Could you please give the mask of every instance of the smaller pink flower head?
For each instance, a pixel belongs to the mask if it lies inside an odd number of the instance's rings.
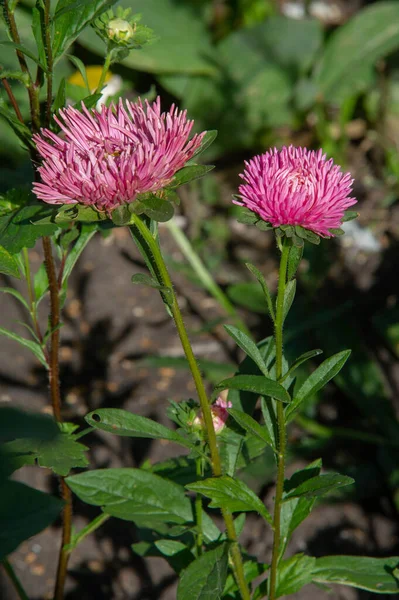
[[[328,230],[339,228],[346,209],[356,203],[356,199],[350,196],[353,182],[350,173],[343,173],[340,167],[334,164],[332,159],[326,161],[326,155],[321,151],[310,151],[305,148],[289,146],[283,147],[281,151],[274,149],[245,162],[246,168],[240,176],[245,182],[239,186],[239,199],[233,202],[254,212],[263,220],[275,227],[283,225],[298,225],[323,237],[330,237],[334,235]]]
[[[167,113],[162,113],[159,96],[153,104],[120,100],[117,106],[102,107],[101,111],[89,110],[82,104],[82,112],[72,107],[61,110],[55,120],[62,130],[61,134],[57,135],[47,129],[42,129],[40,133],[33,136],[38,151],[44,162],[38,169],[42,182],[33,184],[34,191],[38,198],[50,204],[74,204],[79,203],[93,206],[100,210],[109,211],[120,205],[134,201],[138,194],[158,191],[167,185],[198,149],[205,132],[188,139],[194,122],[187,120],[186,111],[180,111],[173,105]]]
[[[232,403],[226,400],[220,395],[215,402],[211,406],[212,418],[216,435],[222,431],[229,416],[227,408],[232,408]],[[204,428],[204,423],[202,411],[199,412],[192,422],[192,426],[200,428]]]

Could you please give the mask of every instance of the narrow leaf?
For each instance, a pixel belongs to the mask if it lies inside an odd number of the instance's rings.
[[[255,436],[269,446],[276,452],[276,449],[268,430],[265,426],[261,426],[258,422],[245,412],[239,410],[233,409],[229,409],[229,413],[239,425],[249,433]]]
[[[208,600],[221,598],[227,577],[228,563],[228,544],[225,543],[207,552],[192,562],[183,572],[180,579],[177,591],[177,600]]]
[[[269,396],[286,403],[290,403],[290,397],[285,388],[275,381],[266,377],[257,375],[238,375],[224,380],[217,385],[213,393],[214,398],[218,395],[221,390],[228,389],[232,389],[246,391],[254,393],[258,395]]]
[[[289,558],[281,561],[280,560],[279,565],[277,581],[276,598],[283,596],[288,596],[297,592],[305,585],[312,581],[312,573],[316,560],[314,557],[307,556],[303,554],[297,554]]]
[[[32,60],[41,67],[44,72],[47,72],[46,65],[41,62],[38,57],[37,57],[27,48],[20,44],[15,43],[11,41],[8,41],[0,40],[0,45],[11,47],[18,51],[22,52],[25,55]]]
[[[295,296],[296,290],[296,279],[291,279],[293,280],[289,281],[287,285],[284,293],[283,310],[283,321],[284,321],[292,305]]]
[[[78,70],[81,75],[87,90],[87,94],[91,94],[90,86],[88,80],[87,75],[86,68],[84,64],[78,57],[68,54],[67,57],[74,65]]]
[[[269,376],[268,370],[259,350],[256,345],[251,339],[251,338],[244,333],[239,329],[233,326],[229,325],[225,325],[224,327],[228,333],[234,340],[237,344],[254,362],[258,367],[263,374],[267,377]]]
[[[217,130],[210,130],[205,132],[205,134],[201,141],[201,145],[200,146],[195,152],[193,155],[193,158],[204,152],[213,142],[216,138],[218,134]]]
[[[297,271],[298,267],[303,255],[303,245],[299,247],[293,244],[290,249],[288,258],[287,275],[287,280],[290,281],[295,275]]]
[[[289,369],[285,374],[281,380],[281,382],[290,377],[295,370],[302,364],[308,360],[323,353],[324,352],[320,349],[315,349],[302,354],[301,356],[296,359]]]
[[[11,254],[4,248],[0,245],[0,272],[6,275],[15,277],[19,279],[21,276],[19,269],[18,263],[12,254]]]
[[[13,288],[6,287],[2,287],[1,289],[0,287],[0,293],[4,293],[9,294],[16,298],[27,310],[30,313],[30,309],[25,299],[19,291]]]
[[[4,328],[0,326],[0,335],[7,337],[16,341],[23,346],[29,349],[41,363],[48,370],[48,365],[42,348],[38,343],[24,338],[15,333]]]
[[[256,278],[260,284],[264,293],[269,313],[274,323],[275,320],[275,314],[271,295],[269,290],[265,279],[261,272],[253,265],[250,263],[245,263],[247,267]]]
[[[167,187],[174,189],[184,184],[194,180],[202,177],[215,168],[213,165],[192,165],[184,167],[177,172],[173,179],[172,183]]]
[[[316,559],[316,563],[313,569],[313,581],[325,584],[335,583],[353,587],[379,594],[399,594],[399,579],[397,575],[397,571],[399,564],[399,556],[386,558],[380,558],[353,556],[329,556]]]
[[[272,518],[262,501],[257,496],[243,481],[225,475],[217,478],[211,478],[191,484],[185,486],[188,489],[211,499],[210,507],[215,508],[226,508],[233,512],[248,512],[253,511],[257,512],[267,521],[272,524]]]
[[[338,353],[327,359],[311,374],[298,391],[287,410],[286,416],[287,420],[290,420],[298,407],[308,398],[315,394],[319,390],[323,388],[342,368],[349,357],[351,352],[349,349]]]
[[[284,501],[293,498],[304,496],[309,498],[323,495],[337,488],[353,484],[354,480],[350,477],[338,474],[339,473],[329,473],[312,477],[284,496]]]

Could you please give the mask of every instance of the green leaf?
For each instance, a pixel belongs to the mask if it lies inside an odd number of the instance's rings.
[[[251,583],[254,579],[263,574],[269,569],[269,565],[263,563],[259,563],[255,560],[251,560],[248,556],[244,556],[244,566],[243,564],[245,580],[247,583]],[[237,593],[239,590],[235,579],[232,573],[227,576],[226,585],[223,592],[223,598],[231,598],[238,599]],[[254,600],[256,596],[251,596],[252,600]],[[262,597],[265,595],[263,593]]]
[[[234,211],[235,209],[235,216],[238,222],[245,224],[254,225],[259,221],[259,217],[257,214],[243,206],[235,206]],[[233,194],[233,198],[240,200],[239,196]]]
[[[323,388],[326,384],[329,381],[338,374],[351,354],[351,350],[346,350],[340,352],[325,360],[306,380],[295,395],[290,405],[287,409],[286,416],[287,420],[290,420],[298,407],[308,398],[315,394],[319,390]]]
[[[228,561],[228,544],[225,543],[207,552],[192,562],[183,572],[180,579],[177,591],[177,600],[215,600],[222,597],[222,593],[227,579]]]
[[[251,339],[251,338],[244,333],[239,329],[233,326],[229,325],[225,325],[224,327],[229,335],[232,337],[237,344],[253,361],[258,367],[263,374],[267,377],[269,376],[268,370],[259,350],[256,345]]]
[[[324,495],[337,488],[353,484],[354,480],[350,477],[338,474],[339,473],[329,473],[312,477],[304,482],[284,496],[284,501],[285,501],[291,498],[296,498],[304,496],[308,498]]]
[[[217,130],[208,130],[210,131],[206,131],[204,137],[202,138],[200,147],[195,151],[192,158],[193,158],[204,152],[214,141],[216,138],[218,134]]]
[[[380,594],[393,594],[397,595],[399,592],[399,579],[397,575],[397,569],[399,565],[399,557],[380,558],[353,556],[329,556],[316,559],[316,563],[313,569],[313,581],[319,583],[327,584],[336,583],[361,589]]]
[[[304,585],[309,584],[312,580],[313,569],[317,560],[313,557],[310,557],[303,554],[297,554],[285,560],[280,560],[278,570],[276,592],[276,598],[293,594],[299,591]]]
[[[24,484],[14,481],[6,481],[0,487],[0,561],[17,548],[21,542],[38,533],[52,523],[58,516],[63,506],[63,501],[50,495],[34,489]]]
[[[52,105],[52,109],[53,113],[57,112],[66,105],[66,82],[65,78],[62,78],[59,84],[56,96],[55,97]]]
[[[89,94],[91,94],[90,86],[88,80],[87,75],[86,68],[84,64],[78,57],[68,54],[67,57],[74,65],[78,70],[81,75],[86,87],[88,95]]]
[[[177,172],[174,177],[171,183],[167,186],[174,189],[184,184],[194,180],[202,177],[215,168],[213,165],[192,165],[184,167]]]
[[[229,409],[228,411],[229,413],[239,425],[249,433],[255,436],[276,451],[276,448],[268,430],[266,426],[261,426],[258,422],[245,412],[235,409]]]
[[[59,59],[68,47],[78,36],[83,30],[88,25],[106,9],[114,4],[117,0],[59,0],[56,6],[54,20],[53,55],[55,63]]]
[[[21,278],[21,275],[19,269],[18,263],[12,254],[11,254],[4,248],[0,245],[0,272],[8,276],[12,276],[17,278]]]
[[[287,271],[287,280],[290,281],[295,275],[303,255],[303,249],[304,249],[303,245],[299,247],[295,245],[292,245],[289,251]]]
[[[52,440],[59,435],[59,430],[55,421],[47,415],[25,412],[13,407],[4,406],[0,406],[0,442],[4,442],[18,438],[24,438],[44,440]]]
[[[34,277],[33,280],[35,296],[37,302],[42,298],[48,289],[49,286],[47,273],[45,265],[44,266],[44,262],[39,268]]]
[[[45,68],[46,73],[48,69],[46,51],[45,47],[44,30],[44,4],[42,0],[36,0],[36,4],[32,9],[32,30],[36,43],[37,48],[39,53],[39,59],[42,65],[43,64]]]
[[[73,247],[69,252],[65,264],[62,279],[63,283],[67,281],[77,261],[84,249],[95,234],[97,230],[97,225],[82,223],[79,237],[75,243]]]
[[[260,284],[264,293],[269,313],[274,323],[275,320],[275,314],[271,295],[269,290],[265,279],[261,272],[253,265],[250,263],[245,263],[247,267],[256,278]]]
[[[149,194],[147,195],[138,197],[137,201],[140,205],[140,209],[149,217],[155,221],[160,222],[165,222],[169,220],[173,217],[174,213],[173,205],[169,202],[153,194]]]
[[[259,395],[268,396],[285,403],[290,403],[290,396],[283,386],[273,380],[263,376],[255,375],[237,375],[222,381],[216,386],[212,395],[215,397],[224,389],[232,389],[246,391]]]
[[[267,304],[263,292],[257,284],[253,282],[240,282],[228,286],[226,291],[229,298],[235,305],[240,306],[252,312],[263,314],[269,314]]]
[[[138,284],[153,288],[161,291],[169,297],[169,301],[172,302],[173,300],[173,290],[165,286],[160,285],[157,281],[147,274],[143,273],[138,273],[132,276],[131,280],[133,284]]]
[[[312,231],[304,228],[300,226],[296,225],[295,228],[295,234],[300,238],[313,244],[318,245],[320,244],[320,236]]]
[[[193,444],[174,431],[151,419],[131,413],[122,409],[99,409],[88,414],[85,419],[88,424],[93,427],[120,436],[168,440],[179,444],[189,448],[194,448]]]
[[[144,470],[129,468],[110,468],[94,470],[68,477],[66,482],[75,494],[83,501],[89,504],[102,507],[103,511],[111,515],[125,520],[132,521],[141,526],[153,527],[154,522],[163,522],[180,524],[193,521],[192,507],[189,499],[185,496],[184,488],[152,473]]]
[[[187,489],[203,495],[211,499],[210,508],[226,508],[232,512],[245,512],[254,511],[259,513],[267,522],[272,523],[272,518],[262,501],[256,495],[243,481],[225,475],[217,478],[209,478],[192,484],[186,485]]]
[[[85,453],[88,449],[87,447],[73,439],[70,434],[62,433],[52,442],[44,442],[34,446],[34,450],[39,466],[49,468],[55,473],[62,476],[67,476],[72,468],[78,467],[82,468],[87,466],[89,463]]]
[[[289,281],[287,285],[284,293],[283,308],[283,323],[289,311],[291,307],[295,296],[296,290],[296,279],[291,279],[293,280]]]
[[[356,219],[359,215],[359,213],[355,211],[346,210],[344,213],[344,217],[342,219],[342,223],[347,222]]]
[[[360,11],[345,24],[332,33],[326,45],[316,68],[315,82],[325,99],[330,102],[334,102],[341,98],[343,90],[350,96],[363,83],[363,89],[369,82],[366,76],[379,59],[386,56],[399,47],[399,7],[396,1],[379,2]]]
[[[296,359],[289,369],[285,374],[281,380],[282,381],[290,377],[295,370],[302,364],[308,360],[323,353],[324,352],[320,349],[315,349],[302,354]]]
[[[50,209],[41,204],[35,204],[33,205],[22,206],[15,205],[14,210],[0,216],[0,245],[4,247],[9,253],[16,254],[24,247],[29,248],[33,247],[37,239],[43,236],[50,236],[57,230],[57,226],[51,223],[40,225],[33,223],[40,215],[48,213]],[[12,192],[2,199],[7,201],[7,198]]]
[[[17,334],[2,327],[0,327],[0,334],[13,340],[17,342],[21,345],[29,349],[47,370],[49,368],[42,348],[39,343],[31,340],[28,340]]]
[[[26,445],[27,440],[14,440],[1,444],[0,442],[0,485],[4,480],[9,478],[12,473],[26,465],[35,465],[35,458],[33,454]],[[26,444],[21,449],[21,442]]]

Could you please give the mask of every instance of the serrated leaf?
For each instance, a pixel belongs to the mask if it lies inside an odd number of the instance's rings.
[[[258,367],[263,374],[267,377],[269,376],[268,370],[259,350],[256,345],[251,339],[251,338],[244,333],[239,329],[233,326],[229,325],[225,325],[224,327],[228,333],[234,340],[237,344],[253,361]]]
[[[210,550],[195,560],[182,572],[177,591],[177,600],[215,600],[222,597],[222,593],[227,579],[228,561],[228,544],[225,543],[212,550]]]
[[[70,434],[62,433],[52,442],[44,442],[36,446],[35,451],[36,457],[40,466],[49,468],[55,473],[62,476],[67,476],[72,468],[82,467],[86,467],[89,463],[86,452],[88,448],[74,439]]]
[[[397,595],[399,592],[399,578],[395,574],[399,565],[399,557],[380,558],[353,556],[346,556],[340,555],[317,558],[313,570],[312,581],[326,584],[335,583],[353,587],[379,594],[393,594]]]
[[[286,389],[281,385],[275,381],[266,377],[257,375],[237,375],[235,376],[224,380],[217,385],[213,393],[213,397],[217,396],[223,389],[232,389],[250,392],[263,396],[268,396],[285,403],[290,403],[290,397]]]
[[[280,560],[277,577],[276,598],[293,594],[297,592],[305,585],[312,581],[312,573],[316,560],[314,557],[310,557],[303,554],[297,554],[285,560]]]
[[[17,548],[21,542],[38,533],[53,522],[58,516],[63,506],[63,501],[52,496],[15,481],[6,481],[0,487],[0,561]]]
[[[268,430],[266,426],[261,426],[258,422],[245,412],[234,409],[229,409],[228,411],[229,413],[239,425],[249,433],[255,436],[269,446],[276,452],[276,448]]]
[[[71,43],[76,39],[80,32],[96,18],[107,8],[115,4],[116,0],[59,0],[56,6],[54,20],[53,54],[55,63],[59,59]]]
[[[292,498],[296,498],[304,496],[309,498],[323,495],[337,488],[353,484],[354,480],[350,477],[338,474],[339,473],[327,473],[329,474],[324,474],[313,477],[304,482],[284,496],[284,501]]]
[[[86,415],[85,419],[88,424],[93,427],[119,436],[168,440],[189,448],[194,448],[192,443],[174,431],[151,419],[131,413],[122,409],[99,409]]]
[[[94,470],[68,477],[66,481],[70,488],[80,499],[89,504],[102,507],[103,511],[113,516],[145,526],[153,527],[154,522],[161,522],[181,524],[193,521],[193,517],[191,504],[182,487],[145,470],[129,468],[110,468]]]
[[[0,272],[8,276],[12,276],[20,279],[21,277],[17,260],[15,259],[13,255],[9,253],[6,249],[0,246]]]
[[[275,314],[271,295],[266,281],[264,277],[260,271],[256,267],[250,263],[245,263],[247,267],[256,278],[260,284],[264,293],[269,313],[274,323],[275,320]]]
[[[0,327],[0,334],[13,340],[17,342],[21,345],[30,350],[46,369],[50,368],[49,367],[47,362],[42,348],[39,343],[31,340],[28,340],[17,334],[2,327]]]
[[[327,382],[337,375],[342,368],[349,357],[351,352],[350,350],[346,350],[340,352],[325,360],[306,380],[295,395],[290,405],[287,409],[286,416],[287,420],[290,420],[298,407],[309,397],[313,395],[319,390],[325,386]]]
[[[215,168],[213,165],[192,165],[184,167],[177,172],[174,177],[171,183],[167,186],[174,189],[182,185],[194,180],[202,177]]]
[[[49,209],[41,205],[29,205],[18,208],[12,212],[0,216],[0,245],[4,247],[9,253],[16,254],[23,248],[32,248],[38,238],[45,236],[51,236],[57,229],[57,225],[49,223],[40,225],[33,222],[43,213],[48,213]]]
[[[243,481],[225,475],[217,478],[209,478],[192,484],[186,485],[187,489],[203,495],[211,499],[210,507],[215,508],[226,508],[233,512],[247,512],[254,511],[259,513],[267,522],[272,523],[272,518],[262,501],[256,495]]]

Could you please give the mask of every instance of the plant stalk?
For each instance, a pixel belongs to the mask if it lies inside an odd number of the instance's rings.
[[[14,95],[11,87],[7,79],[4,77],[1,81],[5,89],[11,104],[13,108],[17,118],[23,125],[25,123],[24,122],[22,114],[19,108],[19,106]]]
[[[202,523],[202,498],[200,494],[197,494],[195,500],[196,525],[197,529],[196,541],[197,555],[198,557],[202,555],[203,538]],[[196,475],[201,478],[202,475],[202,459],[197,457],[196,462]]]
[[[277,408],[278,438],[277,473],[277,479],[273,521],[274,533],[269,589],[269,600],[275,600],[276,596],[276,590],[278,559],[279,555],[280,539],[281,506],[284,486],[286,441],[286,428],[284,412],[284,405],[280,402],[276,402]],[[286,286],[288,258],[290,247],[289,241],[284,237],[282,245],[279,273],[278,291],[276,305],[275,334],[276,358],[276,378],[277,382],[282,376],[283,362],[283,332],[284,310],[284,297]]]
[[[109,52],[106,56],[104,63],[103,68],[98,85],[97,86],[95,93],[101,93],[102,87],[103,89],[104,84],[109,68],[111,64],[111,56]]]
[[[64,550],[70,554],[85,538],[96,530],[111,517],[105,513],[101,513],[86,526],[77,534],[73,537],[68,547]]]
[[[51,38],[50,15],[50,10],[51,0],[45,0],[44,9],[44,19],[45,41],[47,64],[47,88],[46,111],[46,118],[45,123],[46,127],[49,127],[51,123],[52,109],[52,99],[53,77],[53,59]]]
[[[29,600],[28,596],[25,591],[22,585],[11,564],[6,557],[2,562],[4,569],[12,583],[17,594],[20,600]]]
[[[152,255],[157,269],[157,277],[160,284],[167,288],[171,296],[167,302],[176,326],[180,340],[194,380],[204,421],[211,458],[213,476],[218,477],[222,475],[222,467],[220,459],[210,405],[206,392],[201,373],[193,352],[170,276],[165,263],[159,246],[152,234],[140,217],[132,214],[132,223],[144,240]],[[243,600],[250,600],[250,593],[245,578],[241,553],[239,547],[233,519],[231,512],[226,509],[222,509],[223,516],[228,537],[231,543],[230,551],[237,583]]]

